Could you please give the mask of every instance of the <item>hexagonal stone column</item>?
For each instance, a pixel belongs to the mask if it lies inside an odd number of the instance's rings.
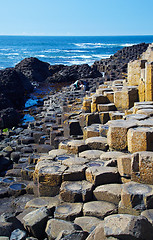
[[[131,166],[132,158],[131,154],[126,154],[122,155],[117,158],[117,162],[118,170],[121,176],[123,177],[130,178],[131,176]]]
[[[132,156],[132,175],[131,180],[134,181],[141,183],[150,184],[152,185],[153,183],[153,152],[140,152],[138,153],[134,153]]]
[[[98,104],[97,106],[98,112],[109,111],[115,111],[116,109],[115,104],[113,103],[109,103],[107,104]]]
[[[114,184],[115,183],[111,184],[106,184],[96,187],[96,188],[93,193],[94,193],[94,195],[97,200],[110,202],[116,204],[118,204],[121,199],[121,186],[123,185],[119,184]]]
[[[73,181],[75,182],[69,181],[65,181],[67,182],[63,182],[60,189],[60,196],[63,201],[68,202],[82,202],[90,201],[92,198],[92,194],[93,184],[90,183],[86,181]]]
[[[58,194],[59,193],[59,189],[62,181],[62,176],[63,172],[67,169],[67,167],[63,165],[54,165],[52,166],[45,166],[39,169],[39,170],[37,173],[37,179],[36,177],[38,192],[38,196],[54,196]]]
[[[132,153],[140,151],[153,151],[153,128],[147,127],[137,127],[139,128],[135,128],[129,129],[128,134],[128,150]]]
[[[119,181],[119,176],[117,168],[113,167],[106,167],[98,166],[94,166],[86,169],[85,176],[86,174],[86,180],[92,183],[96,186],[103,185],[101,184],[114,183],[118,183]]]
[[[66,230],[67,231],[81,230],[81,228],[76,224],[66,221],[58,219],[50,219],[47,223],[45,231],[49,240],[57,238],[60,233],[61,232]]]
[[[152,240],[153,238],[153,228],[151,224],[145,217],[141,216],[134,216],[127,214],[116,214],[109,216],[104,219],[104,232],[106,237],[114,237],[118,239],[127,239],[132,240],[141,239]]]
[[[121,151],[126,149],[127,147],[127,135],[128,129],[129,129],[136,126],[136,121],[117,120],[116,120],[113,120],[109,122],[109,128],[107,136],[107,141],[110,148],[116,150],[121,150]]]
[[[77,217],[82,216],[82,211],[83,203],[63,203],[59,205],[58,205],[55,210],[54,214],[54,218],[70,221],[72,221]]]
[[[135,215],[139,215],[140,213],[146,209],[151,208],[153,208],[153,200],[152,202],[153,196],[153,185],[141,184],[134,182],[124,183],[123,185],[121,193],[121,201],[119,207],[119,213],[126,213]]]
[[[74,223],[80,226],[83,230],[89,232],[89,233],[99,224],[104,222],[100,219],[96,217],[88,216],[81,216],[83,217],[79,217],[75,218]]]
[[[85,140],[85,142],[88,146],[90,149],[95,150],[99,150],[106,151],[108,148],[107,142],[107,138],[103,137],[99,137],[101,136],[97,137],[91,137]]]
[[[68,153],[71,153],[76,154],[80,152],[84,151],[88,149],[88,146],[86,145],[84,140],[72,140],[68,142],[67,143],[67,147]]]
[[[98,125],[97,127],[94,125],[90,125],[92,126],[84,127],[83,132],[83,139],[86,139],[92,137],[96,137],[100,136],[100,133]]]
[[[85,216],[89,216],[100,217],[98,218],[103,219],[107,216],[112,214],[117,213],[117,209],[115,204],[104,201],[90,201],[92,202],[85,203],[83,207],[83,215]]]
[[[79,157],[88,159],[89,160],[99,159],[100,157],[103,153],[103,151],[99,150],[88,150],[81,152],[79,155]]]

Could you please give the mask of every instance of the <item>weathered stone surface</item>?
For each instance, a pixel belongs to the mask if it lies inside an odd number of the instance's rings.
[[[87,167],[86,165],[78,166],[80,165],[73,165],[66,170],[64,172],[62,176],[62,181],[78,181],[85,180],[85,171]]]
[[[58,205],[55,210],[54,214],[54,218],[70,221],[72,221],[77,217],[82,216],[82,210],[83,204],[81,203],[63,203],[59,205]]]
[[[86,174],[86,180],[92,183],[96,186],[102,185],[103,184],[114,183],[118,183],[119,181],[119,176],[117,168],[113,167],[109,167],[93,166],[95,167],[90,167],[86,169],[85,176]]]
[[[83,139],[86,139],[92,137],[96,137],[100,136],[100,130],[98,126],[96,128],[96,126],[92,124],[91,126],[85,127],[84,126],[83,133]]]
[[[76,231],[62,231],[58,236],[56,239],[57,240],[77,240],[75,239],[80,240],[85,240],[87,238],[88,234],[87,232],[79,230],[74,230]]]
[[[84,140],[70,140],[72,141],[68,141],[67,144],[67,152],[70,153],[77,154],[88,149],[88,146],[86,145]]]
[[[23,167],[21,170],[21,176],[23,180],[29,180],[29,181],[33,179],[33,173],[35,169],[35,166],[33,165],[28,165],[30,166]]]
[[[97,104],[97,108],[98,112],[109,111],[115,111],[116,109],[115,104],[113,103],[109,103],[107,104]]]
[[[104,222],[100,219],[96,217],[88,216],[81,216],[83,217],[79,217],[75,218],[74,223],[80,226],[83,230],[89,232],[89,233],[99,224]]]
[[[16,229],[11,233],[10,240],[15,240],[13,239],[18,240],[24,240],[25,239],[27,234],[26,233],[26,232],[19,229]]]
[[[72,167],[74,165],[81,165],[86,164],[89,160],[82,157],[71,157],[67,159],[62,161],[62,164],[66,166]]]
[[[131,153],[141,151],[152,151],[153,149],[153,128],[145,127],[137,127],[139,128],[135,128],[129,129],[128,134],[128,149]]]
[[[45,162],[44,167],[41,166],[43,165],[38,163],[35,169],[34,177],[35,185],[35,195],[38,196],[46,196],[50,197],[55,196],[59,193],[59,189],[62,181],[62,176],[63,172],[68,168],[66,166],[58,164],[52,164],[48,166],[47,166]]]
[[[100,159],[104,161],[107,161],[112,160],[112,159],[117,161],[117,158],[125,154],[123,152],[115,151],[111,151],[109,152],[105,152],[101,154]]]
[[[128,144],[127,141],[127,135],[128,129],[129,129],[136,126],[136,122],[135,121],[117,120],[113,120],[109,122],[109,128],[107,136],[107,141],[110,148],[116,150],[121,150],[121,151],[126,149]]]
[[[88,145],[90,149],[95,150],[99,150],[106,151],[108,148],[107,142],[107,138],[103,137],[93,137],[89,138],[85,140],[85,144],[86,144]]]
[[[117,237],[120,239],[128,239],[133,240],[138,239],[151,240],[153,237],[153,228],[149,221],[144,217],[142,216],[134,216],[126,214],[116,214],[118,215],[114,215],[106,217],[104,221],[104,232],[107,237],[113,236],[111,237]]]
[[[38,175],[38,182],[41,183],[45,183],[46,185],[53,186],[57,186],[61,184],[62,177],[62,173],[67,169],[67,167],[63,165],[59,166],[60,165],[57,165],[53,166],[48,166],[47,168],[47,166],[40,169]]]
[[[125,114],[121,112],[117,111],[113,112],[109,112],[110,120],[116,120],[123,119],[123,118]]]
[[[87,238],[86,240],[100,240],[98,239],[103,240],[107,239],[104,234],[104,223],[103,222],[97,225],[97,226],[90,234]],[[109,240],[113,240],[115,239],[111,239]]]
[[[137,152],[132,155],[132,161],[131,165],[132,169],[131,168],[132,173],[131,180],[136,182],[148,184],[153,184],[153,153],[151,152]]]
[[[81,228],[77,225],[73,223],[62,220],[56,219],[50,219],[47,223],[46,230],[45,230],[49,240],[51,240],[57,238],[60,232],[64,230],[70,231],[77,230],[81,230]]]
[[[107,216],[112,214],[117,213],[117,209],[115,205],[115,204],[109,202],[103,201],[90,201],[92,202],[85,203],[83,207],[83,215],[86,216],[92,216],[97,217],[101,219],[103,219]]]
[[[79,157],[86,158],[90,160],[99,159],[100,157],[103,153],[103,151],[99,150],[88,150],[81,152],[79,155]]]
[[[127,120],[143,120],[147,118],[148,118],[148,116],[143,114],[131,114],[129,115],[128,115],[124,118]]]
[[[106,185],[102,185],[97,187],[96,188],[93,193],[94,193],[94,195],[96,199],[96,200],[101,201],[105,201],[110,202],[116,204],[118,204],[121,199],[121,189],[122,185],[120,184],[104,184]]]
[[[131,154],[125,154],[117,158],[117,162],[118,170],[121,176],[126,177],[131,177],[131,163],[132,159]]]
[[[61,197],[63,201],[68,202],[82,202],[90,201],[92,198],[92,191],[93,185],[90,183],[86,181],[75,181],[77,182],[69,181],[65,181],[67,182],[63,182],[60,189],[60,197]]]
[[[25,208],[37,208],[46,207],[50,210],[59,204],[60,202],[59,196],[58,195],[54,197],[43,197],[35,198],[31,200],[26,203]]]
[[[146,210],[142,212],[141,211],[141,215],[147,218],[149,222],[153,225],[153,209],[149,209],[147,210]]]
[[[49,210],[48,212],[47,208],[44,207],[33,211],[29,213],[23,218],[24,222],[24,225],[25,229],[35,237],[41,240],[45,233],[45,228],[48,218],[49,214]]]
[[[145,210],[149,208],[153,208],[152,198],[153,198],[153,185],[141,184],[134,182],[130,182],[128,183],[123,184],[121,194],[121,200],[119,212],[122,213],[130,213],[134,215],[138,215],[144,210]]]
[[[68,152],[66,150],[62,149],[55,149],[50,151],[49,150],[49,155],[54,158],[60,155],[66,154]]]

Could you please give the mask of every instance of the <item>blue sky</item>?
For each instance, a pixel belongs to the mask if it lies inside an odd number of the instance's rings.
[[[153,35],[153,0],[127,0],[129,1],[121,0],[50,0],[1,0],[0,5],[0,35],[39,35],[62,36],[87,36],[120,35]]]

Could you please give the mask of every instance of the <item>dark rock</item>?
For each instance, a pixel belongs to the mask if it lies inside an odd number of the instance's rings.
[[[128,62],[132,60],[137,60],[142,53],[146,51],[149,44],[142,43],[140,44],[134,45],[129,47],[125,47],[120,50],[117,51],[114,55],[107,59],[102,59],[99,61],[97,61],[91,66],[95,69],[101,72],[105,72],[105,80],[108,81],[117,79],[121,79],[126,78],[127,74],[127,70]]]
[[[13,228],[12,223],[4,222],[0,222],[0,236],[5,236],[9,237],[11,233],[12,229]]]
[[[41,61],[36,58],[30,57],[32,58],[26,58],[19,63],[15,66],[15,70],[16,70],[21,73],[22,73],[24,77],[32,82],[43,82],[45,79],[51,75],[51,72],[49,68],[50,66],[50,64]]]
[[[91,68],[88,64],[83,64],[81,65],[63,66],[62,64],[61,68],[59,67],[58,69],[58,67],[55,69],[60,71],[55,72],[52,76],[47,79],[50,82],[72,82],[78,79],[89,78],[93,78],[100,77],[102,76],[100,72],[95,69]]]
[[[1,128],[5,128],[9,127],[10,128],[17,125],[18,124],[20,119],[19,116],[18,112],[13,108],[7,108],[0,111],[0,128],[3,129]]]
[[[0,175],[1,173],[2,172],[8,169],[8,168],[12,163],[13,162],[9,160],[11,159],[1,156],[0,157]]]
[[[28,80],[26,81],[27,83],[26,90],[25,88],[25,84],[23,80],[16,70],[13,68],[7,68],[3,70],[0,70],[0,97],[2,101],[3,104],[1,105],[0,110],[9,106],[16,108],[20,108],[24,105],[25,91],[25,90],[29,92],[34,88],[32,86]]]

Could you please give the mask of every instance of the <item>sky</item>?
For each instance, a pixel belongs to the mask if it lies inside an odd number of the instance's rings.
[[[38,0],[0,0],[0,35],[29,35],[36,36],[34,35],[55,36],[101,36],[124,35],[153,35],[153,0],[111,0]]]

